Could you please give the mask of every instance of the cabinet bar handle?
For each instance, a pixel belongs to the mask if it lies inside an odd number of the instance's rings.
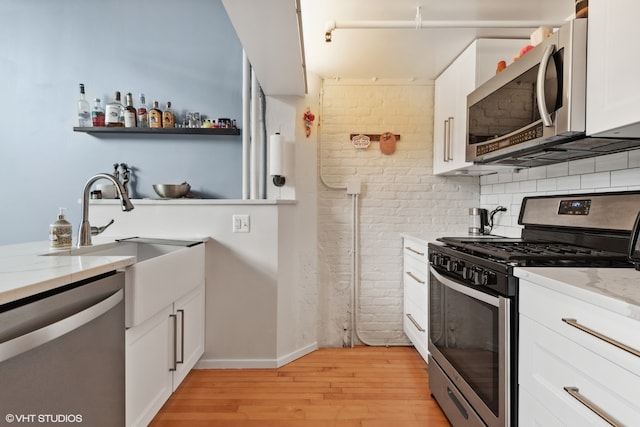
[[[453,132],[452,128],[453,128],[454,117],[449,117],[449,131],[448,142],[447,157],[447,161],[451,161],[454,160],[454,159],[451,153],[452,153],[452,138]]]
[[[173,318],[173,336],[174,340],[173,351],[173,367],[168,370],[173,372],[177,370],[177,315],[171,313],[168,317]]]
[[[407,272],[405,273],[415,281],[421,284],[425,284],[425,281],[422,280],[410,272]]]
[[[183,364],[184,362],[184,345],[185,317],[185,313],[183,309],[178,309],[177,312],[181,314],[181,320],[182,318],[181,325],[181,359],[176,361],[177,364]]]
[[[578,329],[595,337],[612,345],[630,353],[636,356],[636,357],[640,357],[640,351],[631,347],[612,338],[606,336],[596,331],[578,323],[576,319],[566,318],[562,318],[562,321],[573,327]]]
[[[425,329],[420,326],[420,325],[413,317],[410,313],[407,313],[406,315],[409,319],[419,331],[420,332],[425,332]]]
[[[407,246],[406,249],[418,255],[423,256],[426,254],[424,253],[419,251],[409,246]]]
[[[623,424],[618,421],[612,417],[603,410],[597,405],[578,392],[580,390],[576,387],[565,386],[564,389],[568,394],[577,400],[586,407],[601,418],[610,425],[616,427],[624,427]]]
[[[447,129],[449,122],[448,120],[444,120],[444,127],[443,148],[443,160],[444,162],[448,162],[447,143],[448,135],[448,131]]]

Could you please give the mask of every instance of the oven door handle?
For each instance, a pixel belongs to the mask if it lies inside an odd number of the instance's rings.
[[[481,292],[469,287],[458,283],[448,278],[441,275],[436,269],[431,266],[430,271],[439,282],[451,289],[455,291],[466,295],[472,298],[482,301],[495,307],[499,307],[499,298],[483,292]]]

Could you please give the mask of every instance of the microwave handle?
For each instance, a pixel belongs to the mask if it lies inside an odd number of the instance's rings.
[[[539,113],[545,127],[551,127],[553,123],[551,116],[546,107],[546,103],[544,87],[547,67],[549,60],[551,57],[555,48],[555,44],[551,44],[546,47],[541,59],[537,76],[536,95]]]

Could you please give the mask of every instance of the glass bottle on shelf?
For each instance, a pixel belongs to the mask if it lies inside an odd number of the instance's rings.
[[[171,109],[171,102],[167,102],[167,106],[164,112],[163,113],[162,121],[163,125],[163,127],[167,128],[171,128],[175,127],[175,116],[172,110]]]
[[[140,94],[138,107],[137,112],[137,117],[138,127],[143,127],[145,128],[149,126],[148,119],[148,111],[144,94]]]
[[[93,127],[105,127],[105,112],[101,105],[101,102],[99,98],[94,98],[94,106],[91,113]]]
[[[85,98],[85,89],[84,84],[80,83],[79,85],[80,89],[80,97],[77,103],[78,126],[83,127],[91,127],[91,118],[90,107],[88,102]]]
[[[162,112],[159,108],[158,105],[158,101],[154,101],[152,109],[149,112],[149,127],[152,128],[161,128],[162,126],[162,120],[163,116]]]
[[[106,108],[105,121],[107,127],[124,127],[124,107],[121,102],[120,92],[116,90],[114,101],[107,103]]]
[[[126,105],[124,111],[124,124],[125,128],[133,128],[137,127],[137,110],[133,107],[132,94],[127,92],[126,97]]]

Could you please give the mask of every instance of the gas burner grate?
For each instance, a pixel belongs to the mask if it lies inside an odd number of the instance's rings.
[[[527,242],[523,241],[505,242],[488,242],[467,242],[458,249],[469,253],[486,256],[497,261],[513,262],[525,266],[555,266],[588,266],[592,265],[607,266],[620,262],[627,263],[625,255],[617,253],[588,248],[569,244],[549,242]]]

